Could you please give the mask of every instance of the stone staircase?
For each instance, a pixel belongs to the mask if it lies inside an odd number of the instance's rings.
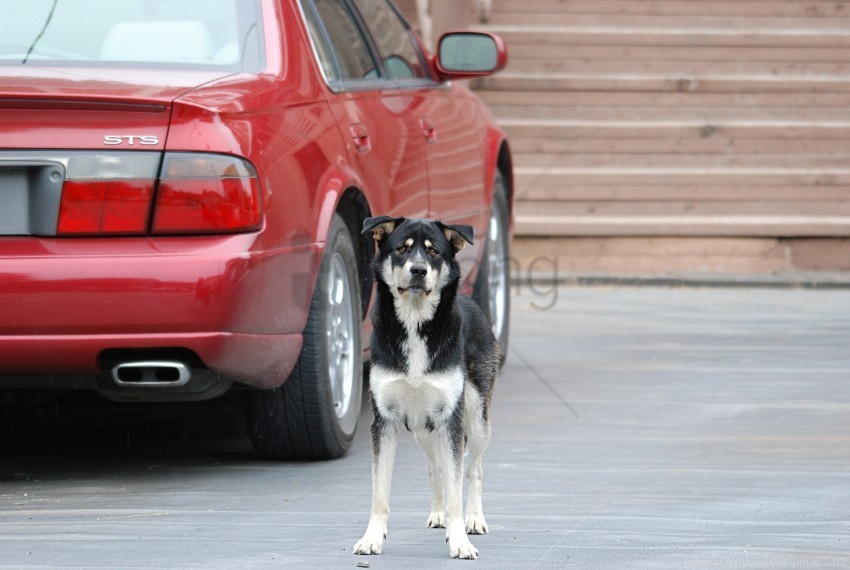
[[[850,269],[850,193],[850,2],[826,0],[495,0],[488,24],[479,27],[501,34],[509,46],[510,62],[507,70],[474,86],[508,133],[515,156],[517,196],[516,252],[524,266],[537,256],[557,258],[560,270],[586,272],[728,271],[741,272],[810,269]]]

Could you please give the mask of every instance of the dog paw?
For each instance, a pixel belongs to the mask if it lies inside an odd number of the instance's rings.
[[[478,535],[487,534],[489,531],[487,524],[483,515],[483,513],[471,513],[467,515],[465,523],[466,525],[466,532],[469,534],[474,534]]]
[[[465,543],[454,546],[450,546],[450,554],[452,558],[466,559],[473,560],[478,558],[478,551],[467,538]]]
[[[429,517],[426,525],[430,528],[445,528],[445,521],[444,512],[432,512]]]
[[[368,532],[354,545],[353,552],[358,555],[377,555],[381,554],[385,535],[380,533],[372,533]]]
[[[478,550],[472,545],[467,536],[466,533],[461,531],[462,532],[448,533],[447,535],[447,539],[450,549],[450,555],[452,558],[467,559],[476,559],[478,556]]]

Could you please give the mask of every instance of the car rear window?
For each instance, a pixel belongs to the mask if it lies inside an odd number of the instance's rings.
[[[25,0],[0,0],[0,65],[90,65],[115,67],[204,68],[244,71],[259,71],[262,67],[260,8],[256,0]]]

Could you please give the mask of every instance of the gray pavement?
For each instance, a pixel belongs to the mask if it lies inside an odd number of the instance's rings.
[[[367,429],[362,429],[349,455],[339,461],[309,464],[267,462],[254,459],[242,428],[240,399],[232,396],[208,403],[176,406],[118,406],[81,394],[38,409],[0,409],[0,568],[237,568],[326,567],[355,569],[364,561],[373,569],[470,567],[495,568],[850,568],[850,291],[728,288],[568,287],[556,291],[540,284],[536,292],[526,286],[514,300],[511,352],[495,394],[493,442],[485,461],[485,512],[492,534],[472,538],[481,553],[477,562],[449,560],[442,532],[425,528],[429,505],[424,459],[410,436],[401,439],[396,466],[388,542],[381,557],[355,557],[350,551],[368,521],[370,462]]]

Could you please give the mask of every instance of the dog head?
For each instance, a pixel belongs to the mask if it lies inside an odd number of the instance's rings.
[[[466,244],[473,244],[473,230],[470,226],[445,224],[441,222],[419,219],[391,218],[386,215],[365,219],[363,229],[363,234],[371,232],[379,248],[375,264],[376,276],[386,284],[395,299],[402,301],[438,303],[442,290],[451,283],[457,284],[459,277],[459,269],[455,256]]]

